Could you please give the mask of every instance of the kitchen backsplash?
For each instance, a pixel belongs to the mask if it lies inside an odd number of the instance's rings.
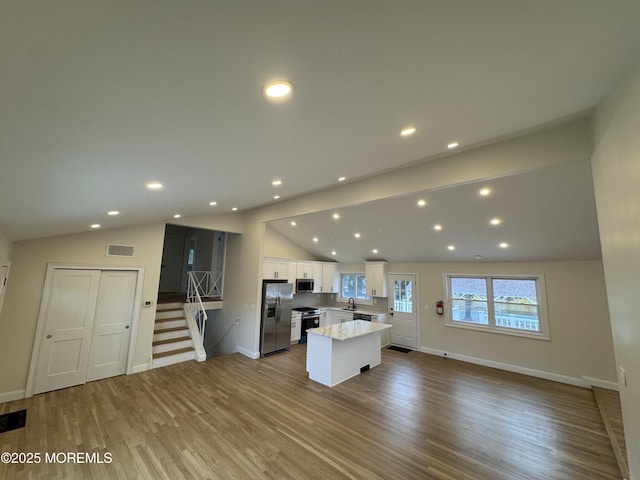
[[[292,307],[296,308],[297,307],[326,307],[345,308],[346,304],[343,302],[336,302],[337,294],[298,293],[300,294],[294,294]],[[376,298],[376,303],[372,305],[360,303],[356,300],[356,309],[376,313],[388,313],[388,298]]]

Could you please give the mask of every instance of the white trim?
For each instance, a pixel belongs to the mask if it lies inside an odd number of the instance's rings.
[[[134,306],[132,314],[131,331],[129,342],[126,374],[136,373],[133,370],[133,360],[139,324],[144,273],[144,267],[82,264],[66,264],[48,263],[38,317],[33,348],[24,397],[27,398],[32,397],[35,387],[35,379],[36,369],[42,342],[42,338],[47,305],[49,301],[54,278],[53,274],[55,270],[60,269],[112,271],[137,271],[136,291],[134,298]]]
[[[2,393],[0,393],[0,403],[4,403],[22,399],[25,398],[25,391],[23,388],[22,390],[18,390]]]
[[[252,359],[256,359],[260,358],[260,353],[258,352],[253,352],[253,353],[246,349],[242,347],[238,346],[236,346],[236,351],[241,354],[246,356]]]
[[[535,274],[484,274],[480,273],[472,274],[450,273],[443,273],[445,310],[444,321],[445,326],[514,336],[550,341],[550,332],[548,310],[546,298],[546,290],[545,277],[543,273]],[[503,327],[495,325],[494,301],[492,299],[492,284],[487,280],[504,278],[520,279],[524,280],[529,279],[535,280],[538,305],[538,319],[540,330],[536,331]],[[449,278],[480,278],[485,279],[487,286],[487,293],[488,325],[452,320],[451,316],[452,308],[452,303]]]
[[[134,365],[131,370],[128,374],[134,374],[139,373],[150,370],[151,368],[151,364],[149,363],[144,363],[142,364]]]
[[[593,386],[599,386],[603,388],[617,389],[617,383],[583,376],[579,377],[574,377],[513,365],[455,353],[440,350],[427,347],[420,347],[419,351],[433,355],[455,359],[465,362],[484,366],[526,375],[589,389]]]
[[[183,312],[190,332],[191,340],[191,344],[195,351],[194,358],[197,362],[204,362],[207,358],[206,352],[203,345],[203,341],[194,317],[194,313],[188,303],[184,303]]]
[[[619,386],[617,382],[609,381],[604,380],[586,376],[581,376],[584,383],[590,387],[597,387],[617,391],[619,391]]]

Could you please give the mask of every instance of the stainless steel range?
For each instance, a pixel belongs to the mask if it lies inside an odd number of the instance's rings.
[[[307,330],[311,328],[315,328],[320,326],[320,316],[317,308],[311,307],[299,307],[291,309],[293,310],[301,312],[301,334],[300,343],[306,343],[307,339]]]

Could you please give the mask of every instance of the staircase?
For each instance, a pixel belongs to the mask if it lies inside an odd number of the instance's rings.
[[[173,303],[159,303],[156,312],[155,324],[152,348],[152,368],[160,367],[195,359],[195,351],[186,318],[184,316],[184,304],[179,302]]]

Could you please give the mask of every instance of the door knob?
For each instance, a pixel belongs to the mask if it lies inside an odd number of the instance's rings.
[[[52,335],[50,334],[45,337],[48,339],[52,338]]]
[[[131,327],[128,325],[124,327],[126,328],[124,329],[128,329]]]

